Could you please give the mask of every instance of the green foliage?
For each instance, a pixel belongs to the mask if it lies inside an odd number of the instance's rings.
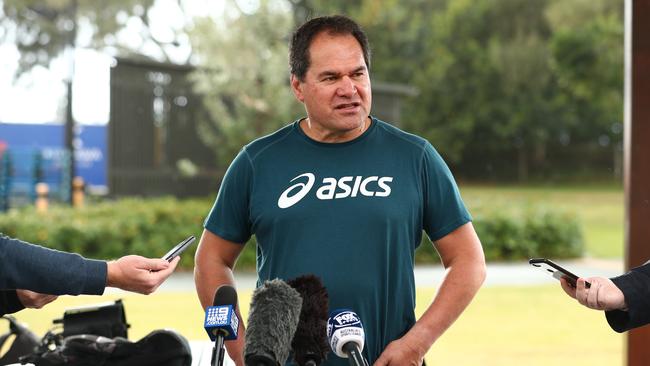
[[[201,135],[208,145],[213,147],[222,164],[227,166],[242,146],[289,123],[299,115],[300,105],[296,102],[289,86],[287,35],[291,32],[293,24],[290,13],[272,1],[261,1],[257,10],[251,14],[240,11],[225,14],[220,20],[209,18],[198,19],[191,34],[194,51],[200,66],[192,76],[196,91],[204,96],[204,104],[211,117],[201,122]]]
[[[0,40],[15,43],[20,53],[18,76],[36,66],[49,67],[52,60],[62,55],[70,46],[107,50],[110,54],[134,58],[150,57],[162,61],[179,61],[179,49],[184,54],[187,47],[185,27],[190,20],[185,16],[180,0],[167,1],[165,5],[167,9],[177,7],[173,23],[163,18],[154,9],[155,0],[112,0],[99,3],[93,0],[2,0],[2,14],[0,21]]]
[[[60,250],[79,253],[89,258],[102,259],[113,259],[129,254],[137,254],[150,257],[160,257],[174,245],[190,235],[201,236],[203,222],[209,211],[212,203],[211,199],[177,200],[173,198],[154,199],[127,199],[99,203],[80,209],[74,209],[67,206],[54,206],[45,214],[37,214],[33,208],[25,208],[0,215],[0,233],[29,242]],[[540,207],[529,207],[510,210],[500,207],[476,207],[474,214],[474,225],[483,245],[487,260],[516,260],[539,256],[555,258],[566,258],[579,257],[583,252],[583,240],[577,219],[572,215]],[[237,268],[251,270],[255,268],[256,258],[256,241],[254,236],[246,245],[237,262]],[[428,239],[424,238],[416,253],[416,263],[429,263],[437,261],[437,255]],[[192,245],[182,257],[181,268],[193,269],[193,258],[197,245]]]
[[[51,207],[46,214],[38,214],[31,208],[13,210],[0,216],[0,232],[22,240],[60,250],[76,252],[90,258],[103,259],[114,259],[129,254],[137,254],[150,257],[160,257],[174,245],[190,235],[195,235],[198,239],[202,231],[202,222],[209,211],[211,202],[207,200],[187,200],[181,201],[171,198],[149,200],[131,199],[100,203],[80,209],[61,206]],[[182,257],[181,266],[185,268],[193,268],[193,254],[197,246],[193,244]]]
[[[420,94],[408,100],[402,112],[401,127],[428,139],[441,153],[460,177],[482,180],[492,179],[525,181],[547,176],[561,169],[564,174],[580,174],[574,163],[588,164],[605,172],[616,164],[622,140],[623,54],[622,0],[537,0],[446,0],[424,1],[368,0],[346,1],[294,0],[293,4],[296,17],[300,22],[307,16],[341,12],[359,21],[368,34],[373,52],[372,79],[414,85]]]
[[[536,257],[557,258],[573,258],[580,257],[584,251],[583,239],[578,220],[575,216],[565,213],[551,210],[540,207],[530,208],[519,210],[507,210],[503,208],[479,208],[475,214],[473,224],[482,244],[487,261],[519,260]],[[416,254],[416,261],[422,263],[437,261],[438,257],[428,239],[425,238]]]
[[[188,19],[179,0],[164,3],[178,9],[176,20],[164,25],[153,1],[117,0],[98,5],[91,0],[3,0],[0,21],[0,40],[17,43],[22,71],[37,65],[47,65],[74,41],[80,47],[91,47],[128,57],[145,52],[161,60],[170,60],[173,51],[192,49],[198,70],[195,74],[196,90],[204,96],[209,118],[203,118],[200,134],[214,149],[225,166],[243,145],[301,116],[301,108],[292,95],[288,83],[287,40],[295,25],[312,16],[340,13],[356,18],[369,35],[373,57],[371,74],[373,81],[401,83],[416,87],[420,94],[407,100],[402,111],[402,127],[431,141],[459,175],[469,179],[528,180],[561,173],[582,174],[585,169],[575,169],[576,164],[598,167],[603,175],[620,159],[622,140],[623,63],[623,0],[409,0],[263,0],[244,8],[238,0],[226,0],[222,16]],[[77,37],[74,24],[80,24]]]

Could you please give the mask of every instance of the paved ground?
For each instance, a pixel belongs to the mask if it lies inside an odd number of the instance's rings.
[[[535,285],[553,283],[558,283],[550,275],[541,271],[524,261],[511,263],[488,263],[487,278],[484,286],[521,285]],[[588,258],[556,262],[579,276],[600,276],[611,277],[621,274],[624,268],[622,260],[607,260]],[[416,287],[436,286],[442,281],[444,274],[444,267],[431,265],[429,266],[417,266],[415,271]],[[159,291],[194,291],[194,286],[192,273],[186,272],[178,272],[171,276],[161,287]],[[244,272],[236,274],[237,289],[255,289],[256,279],[255,273]]]

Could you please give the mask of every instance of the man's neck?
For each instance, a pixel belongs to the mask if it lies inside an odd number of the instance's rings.
[[[357,128],[342,131],[319,128],[320,126],[311,123],[308,117],[299,122],[299,125],[303,132],[310,138],[316,141],[326,143],[341,143],[350,141],[355,139],[362,135],[369,127],[371,123],[370,117],[365,118],[362,124]]]

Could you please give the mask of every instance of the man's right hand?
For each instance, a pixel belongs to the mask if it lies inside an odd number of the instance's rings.
[[[604,277],[591,277],[587,278],[579,278],[575,287],[571,286],[564,278],[560,279],[563,290],[570,296],[575,299],[581,304],[589,308],[597,310],[625,310],[627,307],[624,295],[620,289],[609,279]],[[591,283],[590,289],[585,286],[586,281]]]
[[[135,255],[129,255],[107,263],[107,286],[119,288],[128,291],[144,294],[149,294],[153,292],[172,274],[181,258],[177,257],[170,262],[163,259],[153,259]]]

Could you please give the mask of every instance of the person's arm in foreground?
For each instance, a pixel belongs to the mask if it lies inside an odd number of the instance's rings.
[[[627,308],[623,292],[609,279],[604,277],[591,277],[587,278],[578,278],[576,287],[571,286],[564,277],[560,279],[561,285],[564,291],[571,297],[575,299],[581,304],[589,308],[597,310],[615,310]],[[586,288],[585,281],[591,284],[590,288]]]
[[[598,310],[604,310],[609,324],[615,331],[622,332],[645,325],[650,323],[650,264],[646,264],[636,268],[625,274],[611,279],[600,277],[579,278],[575,288],[569,285],[565,280],[561,278],[561,284],[564,291],[570,296],[586,307]],[[591,282],[590,288],[586,288],[585,281]]]
[[[131,255],[107,263],[99,260],[87,259],[79,255],[50,249],[0,235],[0,289],[22,289],[34,291],[42,294],[63,295],[77,295],[81,294],[98,295],[102,294],[107,286],[145,294],[151,293],[172,274],[178,263],[179,259],[175,259],[170,263],[162,259],[154,259]]]
[[[143,294],[151,294],[173,273],[180,260],[180,256],[175,257],[171,262],[163,259],[154,258],[150,258],[134,255],[129,255],[107,263],[107,275],[106,286]]]
[[[467,223],[436,242],[436,246],[447,272],[444,280],[441,284],[434,299],[422,316],[408,332],[401,338],[390,343],[375,363],[374,366],[387,365],[420,365],[426,353],[433,344],[453,323],[460,315],[471,301],[485,279],[486,272],[484,254],[478,237],[471,223]]]
[[[235,287],[233,271],[236,260],[243,249],[245,245],[232,242],[224,239],[207,230],[204,230],[195,256],[195,263],[194,276],[197,293],[203,309],[212,306],[216,289],[221,285],[229,285]],[[243,321],[239,322],[238,336],[236,340],[225,342],[225,344],[228,354],[237,366],[244,366],[243,353],[245,334]],[[237,306],[237,313],[240,320],[242,319],[239,306]]]

